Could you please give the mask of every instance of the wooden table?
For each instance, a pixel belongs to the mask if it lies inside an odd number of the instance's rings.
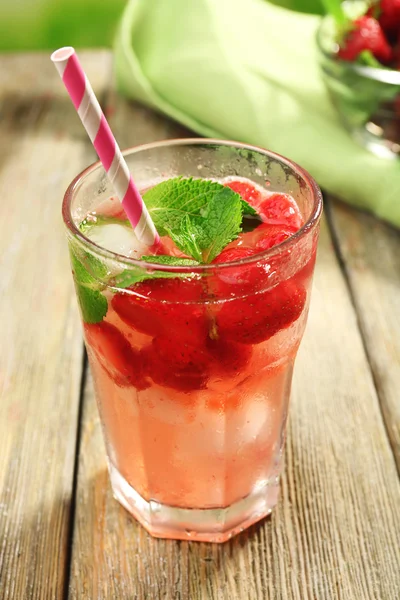
[[[400,464],[400,233],[375,219],[327,198],[325,208],[309,323],[296,365],[281,499],[272,516],[224,545],[153,540],[112,498],[106,467],[102,436],[84,353],[60,210],[63,192],[74,175],[95,159],[94,152],[47,55],[2,56],[0,62],[0,292],[0,598],[18,600],[98,599],[251,600],[399,600],[400,594],[400,493],[398,471]],[[182,128],[142,107],[120,99],[113,93],[111,54],[101,51],[81,55],[96,92],[104,104],[122,147],[186,134]]]

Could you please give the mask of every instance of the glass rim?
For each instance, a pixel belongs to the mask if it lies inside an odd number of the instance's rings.
[[[72,181],[65,192],[62,205],[62,214],[64,223],[68,231],[84,246],[104,259],[113,260],[128,266],[157,271],[180,273],[201,273],[207,270],[218,270],[256,263],[278,254],[294,246],[317,225],[322,213],[322,193],[314,178],[304,169],[292,160],[288,159],[277,153],[257,146],[239,142],[209,138],[176,138],[144,144],[127,148],[122,153],[125,157],[144,151],[165,147],[200,145],[213,146],[218,145],[248,150],[262,154],[283,163],[301,177],[311,192],[313,200],[313,206],[310,216],[301,228],[284,241],[269,249],[241,259],[225,263],[212,263],[186,266],[164,265],[148,262],[116,253],[97,244],[84,235],[75,224],[71,212],[72,201],[84,179],[96,170],[105,168],[99,160],[91,164],[78,174]]]
[[[383,83],[394,85],[400,85],[400,72],[395,70],[386,68],[383,65],[381,68],[364,65],[361,65],[355,62],[346,61],[336,56],[325,47],[323,40],[325,34],[324,30],[325,24],[332,20],[332,15],[326,15],[322,17],[317,29],[315,36],[317,48],[326,59],[346,67],[347,70],[355,73],[368,79],[377,81]]]

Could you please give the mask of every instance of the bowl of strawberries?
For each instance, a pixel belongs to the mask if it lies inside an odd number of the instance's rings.
[[[320,65],[325,85],[343,123],[355,140],[378,156],[385,158],[397,158],[400,154],[400,0],[371,0],[367,2],[354,1],[341,3],[337,0],[324,0],[328,14],[322,20],[317,35],[317,43]]]

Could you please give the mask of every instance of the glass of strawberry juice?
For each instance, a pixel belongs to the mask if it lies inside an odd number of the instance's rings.
[[[142,261],[140,256],[152,254],[137,242],[100,163],[90,166],[73,181],[64,197],[63,210],[75,282],[82,315],[84,335],[105,439],[112,489],[117,500],[155,537],[222,542],[269,514],[277,501],[293,367],[306,322],[322,206],[321,192],[312,178],[299,166],[272,152],[243,144],[215,140],[191,139],[160,142],[127,150],[124,155],[139,189],[146,190],[164,180],[178,176],[216,180],[230,187],[257,211],[257,217],[249,216],[239,237],[228,245],[211,264],[188,266],[160,265]],[[176,254],[176,246],[163,237],[163,254]]]

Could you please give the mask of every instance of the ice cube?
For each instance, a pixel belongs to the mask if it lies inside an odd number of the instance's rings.
[[[85,232],[86,236],[99,246],[116,253],[129,257],[138,259],[148,252],[148,246],[138,240],[132,228],[115,222],[105,223],[103,217],[101,224],[94,224],[90,229]]]

